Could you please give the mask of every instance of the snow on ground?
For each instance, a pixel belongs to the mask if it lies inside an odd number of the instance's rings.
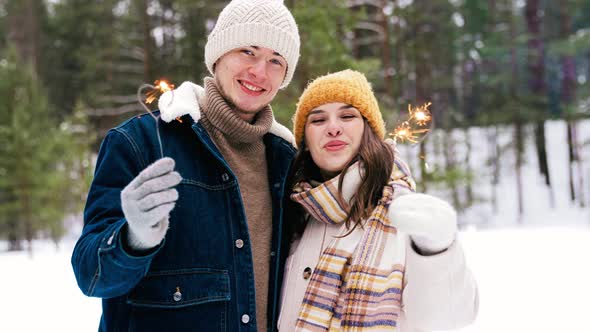
[[[474,324],[461,330],[461,332],[522,332],[526,331],[545,332],[590,332],[590,322],[587,318],[587,302],[590,297],[590,265],[586,256],[590,251],[590,227],[567,227],[526,227],[479,231],[467,230],[460,232],[460,238],[464,245],[467,260],[478,282],[480,294],[480,313]],[[99,299],[85,297],[77,287],[70,264],[70,254],[74,243],[67,242],[57,252],[52,244],[37,243],[32,260],[26,253],[1,253],[2,278],[0,284],[0,331],[61,331],[66,332],[97,331],[101,309]]]
[[[97,331],[101,310],[101,304],[99,299],[85,297],[78,288],[70,263],[70,257],[74,244],[71,240],[61,244],[58,251],[53,243],[36,241],[32,258],[25,252],[0,253],[0,265],[1,269],[0,286],[0,331],[10,332],[57,331],[68,332]]]
[[[565,123],[558,121],[547,122],[547,147],[554,190],[551,194],[538,175],[532,139],[528,139],[523,170],[524,214],[519,217],[517,213],[514,167],[514,158],[509,152],[503,155],[500,183],[497,188],[498,198],[498,213],[494,214],[489,205],[491,194],[489,167],[484,164],[490,149],[486,133],[477,128],[470,129],[469,134],[473,143],[472,168],[479,171],[475,179],[474,191],[484,202],[468,209],[460,215],[461,230],[459,237],[463,244],[468,264],[472,270],[479,285],[480,297],[480,313],[475,323],[460,332],[529,332],[590,332],[590,320],[586,319],[590,294],[590,209],[569,202],[566,138]],[[0,331],[97,331],[101,308],[99,299],[85,297],[77,287],[70,263],[70,256],[76,237],[65,238],[58,251],[51,243],[37,241],[32,259],[26,252],[13,253],[3,252],[4,244],[0,242]],[[583,153],[586,197],[590,197],[590,148],[586,147]],[[581,141],[590,142],[590,120],[580,123]],[[417,161],[416,147],[402,147],[402,153],[410,163]],[[500,128],[501,145],[508,145],[511,140],[511,127]],[[462,145],[458,144],[456,154],[457,161],[463,160]],[[73,233],[80,233],[79,225],[73,224]],[[441,198],[450,199],[444,192],[436,192]],[[457,132],[458,140],[465,133]],[[429,144],[434,144],[434,134]],[[554,207],[550,206],[554,196]]]
[[[566,227],[516,228],[475,232],[471,231],[462,232],[460,236],[465,248],[467,261],[477,279],[480,295],[480,310],[476,323],[460,331],[465,332],[490,332],[494,331],[517,332],[533,331],[540,332],[585,332],[590,331],[587,302],[590,297],[590,267],[588,256],[590,249],[590,227]]]

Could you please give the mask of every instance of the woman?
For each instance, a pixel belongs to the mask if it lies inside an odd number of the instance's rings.
[[[456,213],[447,203],[433,196],[413,193],[415,186],[407,166],[396,156],[393,142],[384,140],[385,126],[370,85],[362,73],[347,70],[318,78],[310,83],[300,98],[294,118],[294,132],[299,151],[293,163],[288,185],[292,190],[286,203],[286,225],[293,236],[290,254],[286,261],[281,312],[278,325],[280,331],[419,331],[458,328],[472,321],[476,317],[478,299],[476,283],[465,265],[462,250],[456,239]]]

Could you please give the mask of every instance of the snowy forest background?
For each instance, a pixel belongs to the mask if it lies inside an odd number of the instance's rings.
[[[301,58],[292,84],[279,94],[272,107],[278,120],[289,127],[295,103],[307,81],[319,75],[351,67],[366,73],[372,83],[390,131],[404,118],[407,106],[432,101],[433,130],[420,144],[401,144],[402,155],[410,163],[420,190],[449,200],[459,212],[461,235],[467,256],[481,287],[481,313],[476,324],[464,331],[589,331],[590,327],[582,310],[590,293],[590,270],[585,263],[590,246],[590,79],[590,0],[322,0],[283,0],[295,16],[301,35]],[[199,82],[207,75],[202,50],[216,17],[227,1],[163,0],[0,0],[0,266],[4,272],[0,278],[0,306],[2,331],[28,331],[46,329],[48,320],[62,324],[48,330],[79,331],[96,330],[101,307],[98,300],[85,298],[76,287],[69,263],[71,248],[82,227],[81,213],[93,171],[95,154],[107,130],[127,118],[143,112],[136,98],[137,87],[164,77],[177,85],[186,80]],[[66,303],[63,307],[52,304],[60,296]]]

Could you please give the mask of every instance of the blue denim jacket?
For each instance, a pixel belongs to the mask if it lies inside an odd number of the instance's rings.
[[[159,123],[164,155],[173,158],[183,179],[177,187],[179,198],[170,218],[170,227],[162,244],[147,253],[136,255],[125,246],[126,221],[120,206],[120,192],[140,171],[161,157],[154,121],[148,114],[131,119],[109,132],[101,145],[94,178],[85,207],[83,232],[73,251],[72,263],[77,282],[85,295],[103,298],[103,311],[99,331],[257,331],[257,324],[265,324],[269,331],[275,331],[278,312],[277,306],[287,242],[282,230],[282,201],[284,182],[295,150],[288,142],[272,134],[264,135],[268,165],[272,206],[259,208],[272,208],[273,217],[269,283],[268,322],[256,322],[253,262],[246,219],[237,179],[203,127],[186,115],[181,122]],[[245,243],[242,247],[234,245],[239,238]]]

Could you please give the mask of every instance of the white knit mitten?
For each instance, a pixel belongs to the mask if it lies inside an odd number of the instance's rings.
[[[389,217],[396,228],[410,235],[412,240],[422,254],[427,255],[435,254],[443,251],[449,247],[453,242],[456,236],[457,230],[457,214],[451,205],[444,201],[431,195],[425,194],[410,193],[396,198],[391,204],[389,208]]]
[[[196,123],[200,119],[201,115],[200,108],[198,101],[205,93],[204,88],[196,84],[189,81],[184,81],[176,90],[168,91],[161,95],[158,101],[158,105],[162,120],[166,122],[170,122],[179,117],[189,114]]]
[[[157,161],[145,169],[121,191],[121,205],[128,225],[127,242],[132,249],[144,250],[155,247],[163,240],[169,225],[169,214],[173,209],[178,198],[178,193],[174,187],[179,184],[182,178],[177,172],[173,171],[175,164],[173,159],[166,157]]]

